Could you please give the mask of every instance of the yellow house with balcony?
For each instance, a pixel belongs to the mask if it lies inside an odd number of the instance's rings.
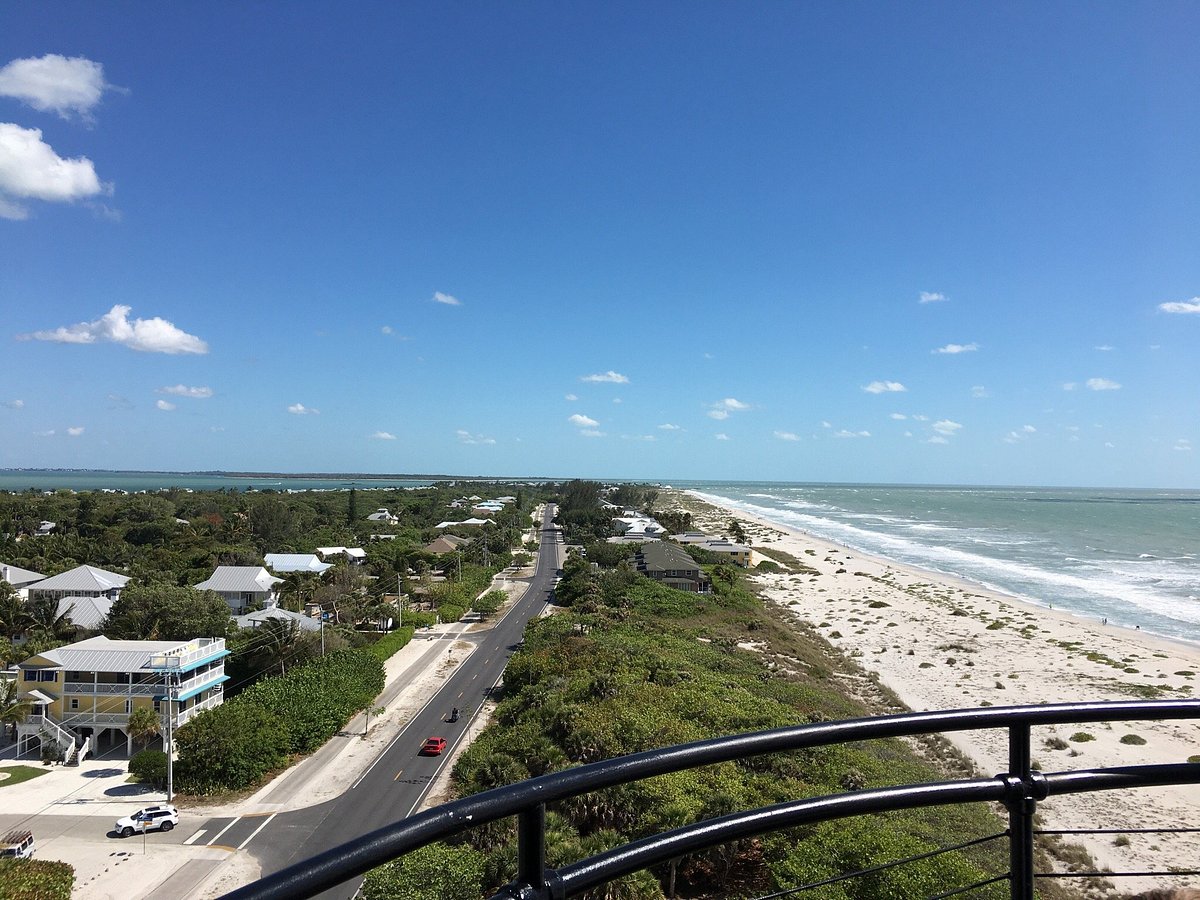
[[[194,715],[223,701],[224,659],[228,655],[223,638],[201,638],[184,641],[123,641],[99,636],[44,652],[19,663],[20,697],[32,703],[31,713],[18,726],[18,755],[41,746],[46,739],[58,742],[67,764],[77,764],[84,756],[112,749],[124,734],[127,753],[132,753],[132,737],[127,726],[130,714],[138,707],[152,708],[158,715],[165,735],[169,716],[171,728],[178,728]]]

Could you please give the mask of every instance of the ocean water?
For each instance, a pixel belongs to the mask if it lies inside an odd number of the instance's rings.
[[[715,502],[875,555],[957,577],[1027,600],[1086,617],[1144,630],[1164,636],[1200,643],[1200,491],[1078,489],[710,482],[672,482]]]
[[[348,475],[318,476],[262,475],[238,475],[214,473],[135,472],[131,471],[0,469],[0,491],[49,490],[64,489],[78,491],[96,490],[151,491],[174,488],[198,490],[272,490],[281,491],[332,490],[421,487],[433,484],[431,480]]]

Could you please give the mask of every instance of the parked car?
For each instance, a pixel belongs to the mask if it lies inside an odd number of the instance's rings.
[[[428,738],[425,742],[420,751],[420,755],[440,755],[445,749],[447,742],[445,738],[433,736]]]
[[[0,840],[0,859],[27,859],[33,856],[35,848],[34,838],[31,831],[23,829],[18,829],[10,832]]]
[[[120,836],[127,837],[139,832],[154,830],[165,832],[172,830],[179,821],[179,815],[177,810],[173,805],[161,804],[143,808],[129,816],[117,820],[115,829]]]

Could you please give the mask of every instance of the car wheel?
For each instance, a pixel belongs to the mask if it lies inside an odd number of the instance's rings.
[[[159,829],[163,832],[169,832],[174,826],[173,822],[168,821],[164,821]]]
[[[134,829],[130,826],[126,826],[122,828],[120,833],[121,837],[128,837],[134,835]]]

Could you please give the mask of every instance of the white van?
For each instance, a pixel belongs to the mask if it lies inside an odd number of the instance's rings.
[[[33,856],[35,848],[34,838],[30,830],[14,830],[5,835],[0,841],[0,859],[12,858],[21,859],[27,859]]]

